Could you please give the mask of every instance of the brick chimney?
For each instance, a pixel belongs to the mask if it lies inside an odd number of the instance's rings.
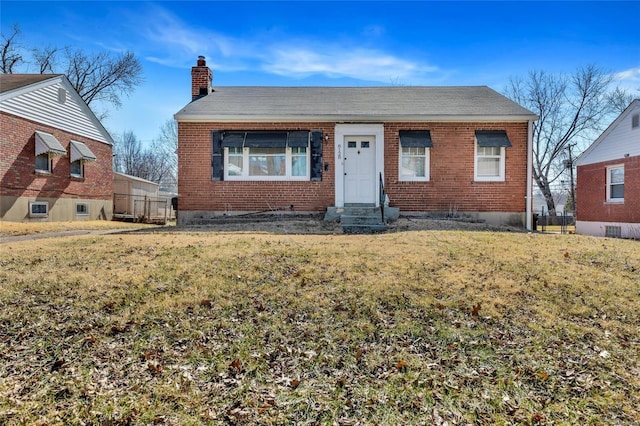
[[[205,96],[213,92],[212,83],[213,76],[211,70],[206,65],[205,56],[198,56],[197,65],[193,67],[191,72],[192,80],[192,100]]]

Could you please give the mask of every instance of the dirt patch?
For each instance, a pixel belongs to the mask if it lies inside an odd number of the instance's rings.
[[[285,216],[263,215],[247,217],[224,218],[204,224],[188,226],[166,227],[150,230],[142,230],[141,232],[154,232],[162,230],[173,231],[179,230],[186,231],[241,232],[287,234],[314,234],[319,235],[342,234],[343,230],[339,222],[335,221],[323,221],[322,215],[306,216]],[[400,217],[397,221],[391,222],[388,226],[387,233],[396,232],[426,230],[455,230],[509,232],[524,232],[524,228],[491,225],[485,223],[460,220],[435,219]]]

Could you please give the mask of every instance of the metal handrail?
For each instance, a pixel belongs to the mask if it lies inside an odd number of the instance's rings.
[[[382,174],[380,171],[379,176],[379,186],[380,200],[381,220],[383,224],[385,223],[384,214],[384,204],[386,199],[386,195],[384,189],[384,183]]]

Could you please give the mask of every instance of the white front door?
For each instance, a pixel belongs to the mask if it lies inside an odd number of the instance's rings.
[[[375,136],[344,136],[344,200],[345,204],[371,204],[375,205],[376,199],[376,155]]]

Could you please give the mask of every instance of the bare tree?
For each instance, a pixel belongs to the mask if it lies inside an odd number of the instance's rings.
[[[554,183],[573,165],[566,163],[569,155],[567,149],[575,148],[579,152],[602,131],[615,115],[619,113],[619,107],[629,95],[621,89],[611,90],[614,75],[608,74],[592,65],[579,69],[571,76],[551,74],[541,71],[531,71],[526,79],[512,78],[506,92],[507,96],[536,113],[540,117],[533,127],[533,179],[544,196],[550,216],[556,214],[556,208],[552,190]]]
[[[134,176],[143,177],[138,175],[142,161],[142,146],[141,142],[132,131],[126,131],[114,138],[114,168],[119,172]]]
[[[57,55],[60,49],[50,46],[42,48],[33,48],[32,53],[35,63],[38,65],[40,74],[53,73],[56,67],[57,59]]]
[[[142,67],[133,52],[126,52],[118,56],[114,56],[104,52],[88,55],[79,50],[65,49],[66,68],[65,73],[76,90],[88,105],[95,101],[105,101],[117,107],[121,106],[121,95],[129,93],[142,82]]]
[[[143,81],[141,64],[132,52],[124,52],[120,54],[114,54],[106,52],[94,53],[86,53],[78,49],[65,48],[61,49],[54,46],[30,49],[34,64],[38,67],[39,73],[62,73],[66,75],[74,88],[86,103],[96,112],[95,103],[104,103],[117,108],[121,106],[121,97],[130,93]],[[18,65],[27,62],[22,58],[24,49],[17,44],[16,38],[20,33],[17,23],[10,36],[2,35],[3,40],[1,64],[3,73],[14,73]],[[61,51],[63,58],[58,57]]]
[[[14,24],[11,35],[7,36],[3,33],[2,36],[2,51],[1,56],[0,71],[5,74],[12,73],[15,67],[24,61],[19,46],[17,46],[15,39],[20,33],[20,29],[18,24]]]
[[[160,184],[164,184],[172,179],[172,172],[170,160],[162,151],[157,149],[157,145],[155,143],[148,147],[143,146],[142,142],[137,138],[133,132],[128,131],[115,138],[114,152],[115,152],[114,166],[117,171],[133,176],[139,177]]]
[[[169,119],[163,123],[160,129],[160,133],[153,144],[154,151],[163,156],[166,162],[167,168],[167,174],[164,181],[162,182],[162,186],[174,188],[177,186],[177,153],[178,145],[177,124],[175,120]]]

